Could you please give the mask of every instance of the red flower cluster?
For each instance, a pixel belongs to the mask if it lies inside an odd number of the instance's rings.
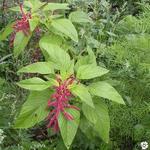
[[[48,128],[53,127],[53,128],[55,132],[59,130],[58,121],[59,114],[62,112],[64,116],[67,120],[72,120],[74,119],[73,116],[65,111],[65,108],[70,108],[78,110],[80,109],[73,105],[70,105],[69,103],[69,99],[73,96],[69,89],[68,88],[69,85],[73,84],[74,80],[75,82],[75,77],[71,75],[69,78],[64,81],[62,81],[60,77],[57,77],[57,81],[59,84],[59,86],[55,86],[55,88],[54,86],[55,92],[56,93],[52,94],[51,98],[48,102],[48,107],[53,107],[53,109],[49,114],[47,118],[49,120],[49,124],[47,126]]]
[[[29,19],[31,19],[32,18],[30,13],[25,13],[23,10],[23,6],[21,3],[20,8],[20,9],[22,17],[20,20],[17,20],[13,27],[16,33],[17,32],[21,31],[25,34],[24,35],[28,36],[30,32]]]
[[[23,10],[23,6],[24,5],[20,4],[20,8],[21,14],[22,16],[20,20],[17,20],[13,26],[14,31],[11,35],[10,40],[10,47],[14,46],[13,45],[13,41],[14,43],[15,36],[17,32],[22,31],[26,37],[27,36],[30,34],[30,30],[29,19],[31,19],[32,18],[30,13],[25,13]]]

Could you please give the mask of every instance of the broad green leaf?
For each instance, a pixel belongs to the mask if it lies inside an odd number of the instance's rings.
[[[62,33],[67,36],[71,38],[73,41],[78,42],[78,35],[76,30],[74,26],[70,20],[68,19],[56,19],[58,20],[53,20],[51,24],[53,28],[57,30],[57,31]]]
[[[41,49],[43,49],[47,52],[49,56],[49,60],[54,63],[54,64],[56,67],[56,69],[61,70],[63,69],[64,70],[68,69],[70,65],[71,61],[70,62],[70,57],[67,52],[66,52],[58,46],[44,41],[40,41],[40,45]]]
[[[34,30],[37,26],[39,22],[39,20],[36,16],[35,18],[29,19],[30,29],[31,31],[35,31]]]
[[[63,39],[59,36],[57,35],[51,34],[49,35],[45,35],[40,39],[40,43],[47,43],[54,44],[60,46],[63,44]]]
[[[80,66],[90,64],[92,64],[96,66],[97,65],[96,61],[96,57],[95,57],[94,53],[91,48],[88,47],[87,49],[88,53],[88,55],[84,56],[80,56],[78,59],[77,63],[75,65],[75,69],[76,71],[79,67]]]
[[[32,8],[33,10],[31,11],[35,11],[42,7],[42,6],[46,4],[46,2],[42,2],[39,0],[29,0],[32,4]]]
[[[75,70],[77,71],[80,66],[87,65],[89,60],[89,56],[80,56],[78,59],[77,63],[75,65]]]
[[[50,81],[45,81],[37,77],[33,77],[33,78],[22,80],[21,81],[17,83],[17,85],[23,88],[36,91],[41,91],[48,88],[53,85],[53,80],[52,82]]]
[[[5,40],[9,34],[10,35],[13,31],[13,24],[15,23],[11,23],[9,24],[5,27],[4,31],[1,32],[3,33],[0,33],[0,41]]]
[[[87,45],[88,45],[93,48],[98,49],[102,49],[102,46],[99,41],[94,38],[90,36],[88,37],[87,38]]]
[[[27,128],[31,127],[45,119],[49,112],[46,108],[47,104],[47,102],[51,94],[50,90],[48,89],[47,89],[43,91],[32,91],[29,96],[27,100],[24,104],[18,117],[15,122],[15,126],[13,127],[18,128]]]
[[[93,108],[87,105],[88,104],[83,104],[82,106],[82,110],[84,114],[88,121],[89,120],[92,124],[92,126],[93,128],[104,141],[108,143],[109,137],[110,124],[110,120],[109,118],[107,106],[100,100],[98,99],[94,99],[94,102],[95,108]]]
[[[49,34],[51,35],[45,35],[40,39],[40,43],[48,43],[60,46],[63,44],[63,40],[60,36],[53,34]],[[43,54],[46,60],[48,60],[48,53],[45,51],[43,51]]]
[[[117,91],[109,84],[103,81],[101,82],[97,82],[90,85],[89,88],[90,93],[93,95],[99,96],[113,101],[121,104],[125,104],[124,101]]]
[[[38,63],[34,63],[24,67],[19,70],[18,73],[36,73],[45,74],[49,74],[54,73],[54,71],[53,64],[50,62],[36,62]]]
[[[25,1],[25,4],[24,5],[30,8],[31,8],[31,12],[34,12],[43,7],[45,7],[43,6],[47,3],[46,2],[42,2],[39,0],[28,0],[30,1]]]
[[[103,102],[98,99],[96,99],[94,105],[95,103],[95,109],[97,116],[97,121],[94,126],[94,129],[103,140],[107,143],[109,142],[109,138],[110,124],[110,120],[107,107]]]
[[[43,11],[47,11],[51,10],[49,11],[60,10],[65,10],[69,9],[69,8],[67,3],[61,3],[63,4],[59,3],[49,3],[44,7]]]
[[[78,96],[81,100],[81,101],[94,108],[94,107],[93,103],[92,98],[88,90],[85,86],[81,84],[76,84],[78,85],[75,85],[70,89],[72,93],[76,96]]]
[[[97,115],[95,109],[96,108],[93,108],[88,105],[84,103],[82,105],[82,110],[85,116],[91,123],[95,124],[97,121]]]
[[[77,73],[77,78],[80,79],[91,79],[97,77],[99,77],[109,72],[108,71],[108,70],[99,66],[96,66],[92,64],[90,65],[83,65],[78,68]]]
[[[74,11],[76,12],[72,12],[69,16],[69,18],[72,22],[81,23],[89,23],[93,21],[91,19],[85,12],[81,11]]]
[[[81,130],[86,136],[88,139],[93,140],[93,137],[94,139],[97,135],[97,134],[93,128],[93,124],[87,120],[83,115],[80,119],[80,126],[79,126]]]
[[[74,74],[74,60],[71,60],[70,65],[68,68],[69,69],[63,70],[60,72],[62,79],[68,79],[66,78],[70,77],[70,75]]]
[[[59,121],[59,126],[62,138],[63,138],[64,143],[68,150],[71,144],[72,143],[77,131],[79,124],[80,119],[80,115],[79,111],[78,111],[74,109],[66,109],[65,111],[67,112],[75,118],[72,120],[67,120],[64,116],[62,112],[59,116],[58,123]]]
[[[14,56],[16,57],[24,50],[28,43],[31,37],[31,34],[27,36],[25,36],[23,32],[17,32],[15,37],[14,44]]]
[[[88,57],[88,64],[92,64],[96,65],[97,63],[96,64],[96,59],[95,55],[93,51],[90,47],[87,47]]]

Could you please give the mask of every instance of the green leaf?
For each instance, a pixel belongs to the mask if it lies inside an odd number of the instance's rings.
[[[2,33],[0,33],[0,41],[5,40],[9,34],[10,35],[13,31],[13,24],[15,23],[11,23],[7,25]]]
[[[51,35],[44,35],[40,40],[40,46],[41,44],[42,43],[48,43],[60,46],[63,45],[63,40],[60,36],[53,34],[49,34]],[[43,54],[46,60],[48,60],[48,53],[45,51],[43,51]]]
[[[93,140],[97,135],[97,134],[93,128],[93,124],[87,120],[83,115],[80,119],[80,126],[79,126],[81,131],[85,134],[88,139]]]
[[[36,11],[42,7],[45,7],[43,6],[47,3],[46,2],[42,2],[38,0],[31,0],[29,1],[25,1],[24,5],[30,8],[31,8],[31,12],[35,12]]]
[[[95,103],[95,109],[97,116],[97,121],[95,125],[94,124],[94,129],[103,140],[107,143],[109,142],[109,138],[110,124],[110,120],[107,107],[103,102],[98,99],[96,99],[94,105]]]
[[[40,41],[40,45],[41,49],[43,49],[47,52],[49,56],[49,60],[55,64],[56,68],[56,69],[61,70],[63,69],[64,70],[68,69],[70,67],[70,63],[71,63],[70,57],[67,52],[66,52],[58,46],[44,41]]]
[[[107,107],[102,101],[98,99],[94,99],[94,101],[95,109],[91,107],[86,104],[83,104],[82,106],[82,110],[85,116],[92,124],[93,129],[97,132],[100,137],[107,143],[108,143],[109,139],[110,122],[109,115],[108,116],[108,111]]]
[[[54,73],[54,71],[53,64],[50,62],[36,62],[38,63],[34,63],[30,65],[24,67],[19,70],[18,73],[36,73],[45,74],[49,74]]]
[[[96,61],[96,57],[95,57],[94,53],[91,48],[88,47],[87,49],[88,53],[88,55],[84,56],[80,56],[78,59],[77,63],[75,65],[75,69],[76,71],[79,67],[80,66],[90,64],[92,64],[96,66],[97,65]]]
[[[60,73],[63,80],[64,78],[64,80],[68,78],[69,76],[70,78],[70,75],[74,74],[74,60],[71,60],[70,64],[68,69],[64,70],[63,69]]]
[[[67,120],[64,116],[62,112],[59,116],[58,123],[59,121],[59,126],[62,138],[63,138],[64,143],[68,150],[74,138],[78,128],[80,119],[80,115],[79,111],[78,111],[74,109],[65,109],[66,113],[67,112],[75,118],[72,120]]]
[[[99,96],[113,101],[121,104],[125,104],[124,101],[117,91],[109,84],[103,81],[101,82],[97,82],[90,85],[89,88],[90,93],[93,95]]]
[[[99,66],[96,66],[92,64],[90,65],[83,65],[78,68],[77,73],[77,78],[80,79],[90,79],[101,76],[109,72],[108,71],[108,70]]]
[[[61,3],[63,4],[59,3],[49,3],[44,7],[43,11],[47,11],[51,10],[49,11],[60,10],[65,10],[69,9],[69,8],[67,3]]]
[[[96,108],[93,108],[88,105],[84,103],[82,105],[82,110],[85,116],[91,123],[95,124],[97,121],[97,115],[95,109]]]
[[[18,117],[16,121],[15,122],[15,126],[13,127],[18,128],[27,128],[31,127],[45,119],[49,112],[46,110],[47,102],[51,94],[49,89],[42,91],[32,91],[29,96],[27,100],[24,104]]]
[[[29,19],[30,30],[33,31],[34,31],[34,30],[37,26],[39,22],[39,18],[35,17],[31,19]]]
[[[73,41],[78,42],[78,35],[76,30],[74,26],[70,20],[66,19],[56,19],[58,20],[53,20],[51,24],[53,28],[57,30],[57,31],[62,33],[67,36],[71,38]]]
[[[69,18],[72,22],[81,23],[89,23],[93,21],[91,19],[85,12],[81,11],[74,11],[76,12],[72,12],[69,16]]]
[[[17,85],[23,88],[31,90],[40,91],[44,90],[50,87],[51,85],[52,87],[53,81],[47,81],[47,82],[37,77],[33,77],[33,78],[22,80],[21,81],[17,83]]]
[[[93,103],[92,98],[88,90],[85,86],[81,84],[76,84],[78,85],[75,85],[70,89],[72,93],[76,96],[78,96],[81,100],[82,101],[88,105],[94,108],[94,107]]]
[[[63,40],[60,36],[53,34],[49,34],[51,35],[45,35],[40,39],[40,43],[47,43],[54,44],[60,46],[63,44]]]
[[[24,50],[28,43],[31,37],[31,35],[25,36],[23,32],[17,32],[15,37],[14,44],[14,56],[16,57]]]

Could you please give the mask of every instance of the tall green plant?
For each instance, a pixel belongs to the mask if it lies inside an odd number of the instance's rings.
[[[70,45],[67,45],[67,41],[70,39],[76,43],[78,42],[78,34],[72,22],[81,23],[88,23],[92,21],[83,11],[77,11],[70,14],[69,19],[65,18],[55,10],[62,10],[69,9],[68,4],[48,3],[43,3],[37,0],[24,1],[24,5],[20,5],[21,14],[21,18],[7,26],[3,33],[0,40],[4,40],[8,35],[12,33],[14,50],[14,56],[18,57],[20,53],[24,50],[30,39],[34,31],[37,31],[37,27],[40,27],[42,31],[48,32],[42,37],[39,44],[45,59],[42,61],[31,64],[20,69],[17,73],[31,73],[35,74],[35,77],[29,78],[18,82],[17,85],[30,91],[30,93],[26,101],[23,105],[20,113],[15,122],[14,128],[29,128],[42,121],[45,120],[45,124],[47,124],[47,128],[53,128],[54,132],[60,131],[63,140],[66,147],[69,148],[75,136],[82,118],[85,117],[84,123],[90,123],[93,130],[97,132],[97,136],[101,137],[107,144],[109,141],[109,137],[110,121],[107,106],[102,99],[102,98],[111,100],[120,104],[125,104],[122,98],[118,93],[110,84],[105,81],[101,81],[100,77],[108,73],[107,69],[97,65],[95,56],[92,50],[88,46],[86,55],[78,57],[68,54],[71,54],[67,51],[72,49]],[[17,11],[18,11],[18,7],[16,7],[11,9]],[[92,81],[97,78],[96,82]]]

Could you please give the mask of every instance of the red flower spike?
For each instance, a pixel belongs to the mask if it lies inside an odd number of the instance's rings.
[[[30,34],[30,30],[29,19],[31,19],[32,18],[30,13],[25,13],[23,10],[23,4],[20,4],[20,8],[21,14],[22,15],[20,20],[17,20],[13,26],[14,31],[11,35],[10,40],[10,47],[12,47],[14,42],[15,37],[17,32],[22,31],[26,37],[27,36]]]
[[[59,131],[58,120],[59,115],[62,111],[62,113],[67,120],[72,120],[74,119],[72,115],[65,111],[65,108],[76,109],[74,110],[79,110],[79,108],[75,106],[69,104],[69,99],[73,96],[69,89],[68,88],[69,85],[74,84],[72,83],[76,80],[74,76],[72,75],[64,81],[63,82],[60,76],[56,76],[56,79],[59,84],[58,86],[52,87],[55,89],[55,93],[51,95],[51,99],[49,100],[48,101],[48,107],[50,108],[52,107],[53,109],[49,114],[47,118],[48,121],[49,119],[49,122],[47,126],[47,128],[53,127],[53,128],[55,132]]]
[[[31,19],[32,18],[30,13],[25,13],[23,10],[23,6],[21,3],[20,8],[20,9],[22,17],[21,19],[16,21],[16,22],[13,26],[13,27],[16,33],[17,32],[21,31],[25,34],[24,35],[28,36],[30,34],[30,30],[29,19]]]

